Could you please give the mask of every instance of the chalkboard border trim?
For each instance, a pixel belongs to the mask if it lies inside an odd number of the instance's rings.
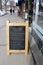
[[[24,52],[27,56],[28,52],[28,28],[29,24],[28,26],[28,21],[24,22],[13,22],[7,21],[6,24],[6,37],[7,49],[7,55],[9,55],[11,53],[19,53]],[[9,47],[9,41],[10,43],[9,38],[9,26],[25,26],[26,27],[25,30],[25,50],[10,50]]]

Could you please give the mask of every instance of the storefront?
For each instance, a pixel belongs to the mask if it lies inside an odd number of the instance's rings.
[[[33,15],[33,28],[32,26],[33,30],[34,33],[32,33],[35,39],[39,49],[40,49],[40,50],[43,55],[43,1],[41,0],[35,0],[34,2]],[[34,34],[35,34],[35,35],[34,36]]]

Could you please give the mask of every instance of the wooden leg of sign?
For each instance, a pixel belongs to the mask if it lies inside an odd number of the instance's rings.
[[[11,55],[11,53],[9,52],[7,52],[7,55]]]
[[[7,52],[7,56],[8,55],[11,53]]]
[[[6,24],[6,34],[7,40],[6,38],[7,48],[7,55],[9,55],[9,21],[7,21]]]
[[[28,53],[28,51],[26,51],[25,54],[26,56]]]
[[[25,45],[25,53],[27,56],[28,52],[28,21],[26,21],[26,33],[25,42],[26,40]]]

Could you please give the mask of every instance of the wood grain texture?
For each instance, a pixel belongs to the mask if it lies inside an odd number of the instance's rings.
[[[23,53],[24,52],[27,56],[28,52],[28,21],[24,22],[11,22],[7,21],[6,24],[6,37],[7,49],[7,55],[9,55],[11,53],[21,53],[22,52]],[[25,26],[26,27],[25,30],[25,50],[13,50],[9,49],[9,45],[10,47],[9,42],[10,44],[9,35],[9,26]]]

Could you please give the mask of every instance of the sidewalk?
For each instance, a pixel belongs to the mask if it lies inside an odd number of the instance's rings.
[[[8,56],[7,57],[6,46],[6,21],[9,20],[12,22],[23,22],[24,20],[19,17],[15,14],[13,15],[7,14],[7,15],[0,17],[0,65],[34,65],[34,64],[31,52],[29,50],[29,54],[27,56],[24,54],[18,53],[20,54],[15,54],[15,53]]]

